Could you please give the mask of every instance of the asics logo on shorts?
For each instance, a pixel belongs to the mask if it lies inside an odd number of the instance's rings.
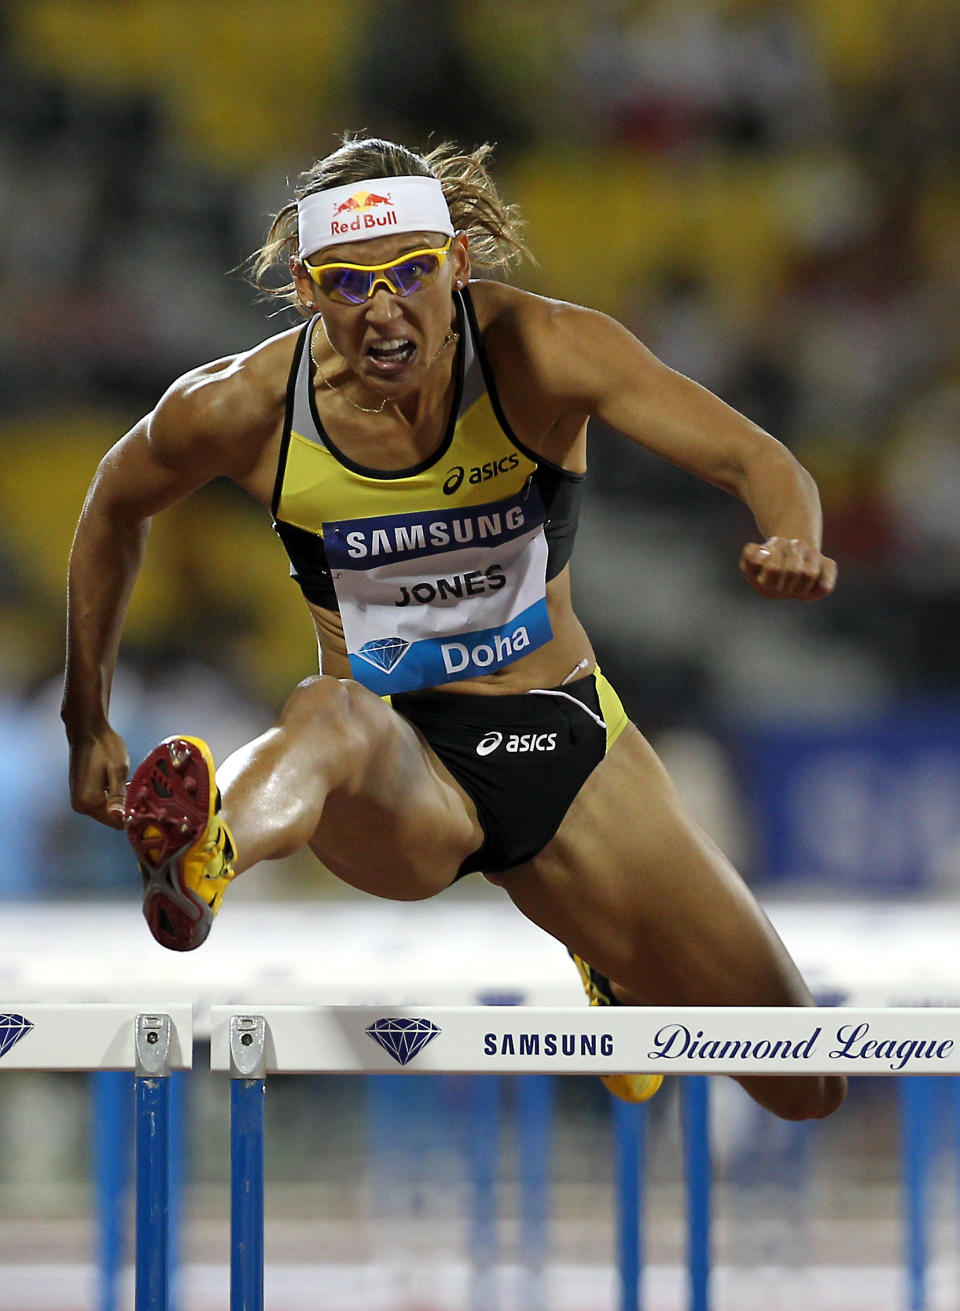
[[[483,737],[476,747],[476,753],[480,756],[487,756],[497,749],[501,744],[503,740],[503,734],[494,730]]]
[[[492,754],[505,742],[505,750],[509,753],[548,752],[556,750],[556,732],[538,734],[534,733],[505,735],[498,731],[494,730],[483,737],[476,747],[476,754],[482,757]]]

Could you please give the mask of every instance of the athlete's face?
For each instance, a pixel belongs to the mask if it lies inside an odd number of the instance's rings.
[[[310,277],[303,262],[291,259],[291,269],[302,304],[315,303],[321,313],[330,343],[365,382],[387,395],[396,395],[419,387],[441,347],[454,319],[452,293],[456,284],[465,284],[469,277],[469,259],[465,235],[456,236],[442,256],[422,259],[435,276],[422,282],[406,276],[408,270],[401,268],[401,277],[373,279],[369,297],[354,305],[326,294],[322,286]],[[384,265],[419,252],[442,251],[448,240],[441,234],[425,232],[382,237],[331,247],[309,254],[306,261],[315,268],[329,264]],[[333,285],[347,285],[351,296],[365,293],[368,279],[362,275],[335,279]],[[414,287],[408,294],[400,294],[400,288]]]

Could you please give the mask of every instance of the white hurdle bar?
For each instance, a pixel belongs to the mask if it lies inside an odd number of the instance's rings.
[[[160,1004],[148,1009],[140,1004],[40,1004],[0,1002],[0,1070],[51,1072],[130,1072],[134,1077],[136,1144],[136,1311],[168,1311],[170,1305],[169,1092],[171,1072],[191,1068],[193,1047],[192,1007],[188,1004]]]
[[[245,1031],[239,1020],[258,1016],[263,1022],[261,1065],[264,1073],[537,1073],[604,1074],[628,1071],[642,1073],[757,1075],[845,1074],[852,1075],[960,1074],[960,1008],[656,1008],[410,1007],[215,1006],[211,1008],[211,1069],[230,1073],[232,1049],[255,1031]]]
[[[231,1076],[231,1311],[263,1311],[263,1229],[264,1095],[267,1074],[600,1074],[625,1072],[695,1075],[854,1075],[899,1076],[960,1074],[960,1008],[658,1008],[410,1007],[213,1006],[211,1010],[211,1069]],[[697,1311],[708,1306],[706,1250],[691,1259],[691,1306]],[[638,1306],[636,1289],[623,1286],[623,1311]],[[916,1273],[911,1270],[911,1306],[918,1305]],[[701,1144],[698,1169],[707,1173],[710,1161]]]

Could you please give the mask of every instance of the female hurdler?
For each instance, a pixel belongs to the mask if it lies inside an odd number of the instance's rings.
[[[738,874],[687,814],[653,750],[625,715],[571,606],[569,574],[592,415],[646,448],[742,498],[754,515],[763,543],[744,546],[739,568],[763,597],[816,600],[833,590],[836,566],[820,552],[821,516],[814,482],[781,444],[711,394],[656,360],[627,330],[603,314],[471,276],[472,267],[502,268],[522,249],[511,207],[504,205],[485,168],[486,147],[466,156],[443,147],[424,157],[382,140],[350,140],[303,175],[296,200],[282,208],[257,259],[257,278],[285,258],[292,280],[277,292],[306,315],[304,324],[184,375],[102,460],[82,512],[70,561],[68,654],[63,713],[70,743],[73,807],[129,834],[144,878],[144,913],[156,940],[177,951],[203,943],[230,880],[257,862],[308,847],[339,878],[378,897],[428,898],[472,870],[504,888],[521,911],[571,950],[595,1004],[808,1006],[812,999],[793,962]],[[151,517],[223,474],[269,508],[318,630],[322,671],[295,688],[274,726],[218,766],[199,737],[173,736],[151,752],[129,781],[126,747],[107,722],[111,676]],[[787,1119],[826,1116],[843,1101],[841,1077],[752,1077],[740,1080],[757,1101]],[[623,1076],[615,1090],[634,1099],[650,1095],[659,1077]]]

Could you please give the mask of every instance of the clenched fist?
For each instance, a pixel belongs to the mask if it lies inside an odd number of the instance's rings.
[[[834,588],[837,576],[837,567],[835,561],[823,555],[814,544],[801,539],[772,536],[762,544],[748,543],[741,553],[740,570],[756,592],[762,596],[773,599],[817,600],[830,594]]]

